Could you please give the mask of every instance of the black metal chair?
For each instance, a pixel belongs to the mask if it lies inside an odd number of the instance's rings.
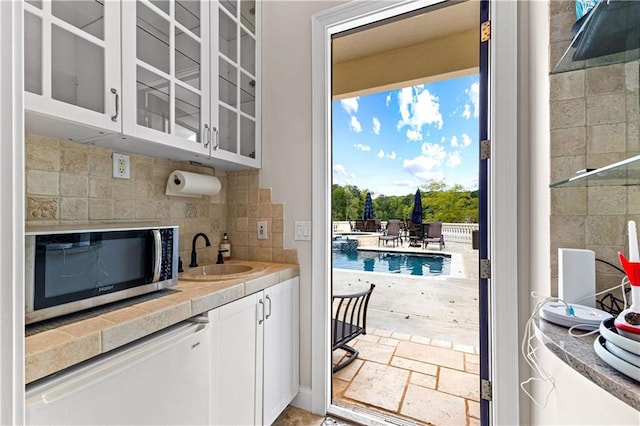
[[[332,350],[341,349],[347,352],[348,356],[336,364],[333,368],[334,373],[347,366],[357,358],[359,352],[347,344],[353,339],[359,335],[366,335],[366,317],[369,300],[375,285],[371,284],[370,288],[366,291],[347,295],[334,295],[332,298],[332,306],[334,311],[334,315],[332,321]]]

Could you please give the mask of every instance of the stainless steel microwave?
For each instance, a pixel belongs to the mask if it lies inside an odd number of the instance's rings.
[[[177,284],[178,268],[178,226],[122,226],[92,228],[86,226],[80,229],[58,227],[49,229],[26,230],[25,253],[25,322],[28,324],[131,297],[151,292]]]

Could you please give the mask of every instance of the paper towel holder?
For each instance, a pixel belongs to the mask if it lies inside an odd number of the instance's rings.
[[[165,195],[172,196],[186,197],[201,198],[205,195],[214,195],[218,193],[220,189],[220,182],[215,176],[199,175],[195,173],[174,170],[168,177]],[[176,188],[186,183],[186,179],[190,176],[194,176],[198,179],[206,179],[211,180],[210,184],[214,187],[218,187],[209,193],[193,192],[186,190],[183,191]],[[194,182],[192,178],[190,182]]]

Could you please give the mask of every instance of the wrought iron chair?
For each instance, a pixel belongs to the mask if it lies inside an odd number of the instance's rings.
[[[371,284],[370,288],[366,291],[347,295],[334,295],[332,298],[332,305],[334,313],[332,321],[332,350],[341,349],[347,352],[347,357],[336,364],[333,368],[334,373],[347,366],[357,358],[359,351],[348,345],[350,341],[359,335],[366,335],[366,317],[369,300],[375,285]]]

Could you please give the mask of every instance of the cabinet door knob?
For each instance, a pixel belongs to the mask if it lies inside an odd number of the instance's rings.
[[[111,116],[111,120],[114,122],[116,122],[118,121],[119,109],[119,95],[116,89],[115,88],[111,88],[111,93],[115,95],[115,115]]]

